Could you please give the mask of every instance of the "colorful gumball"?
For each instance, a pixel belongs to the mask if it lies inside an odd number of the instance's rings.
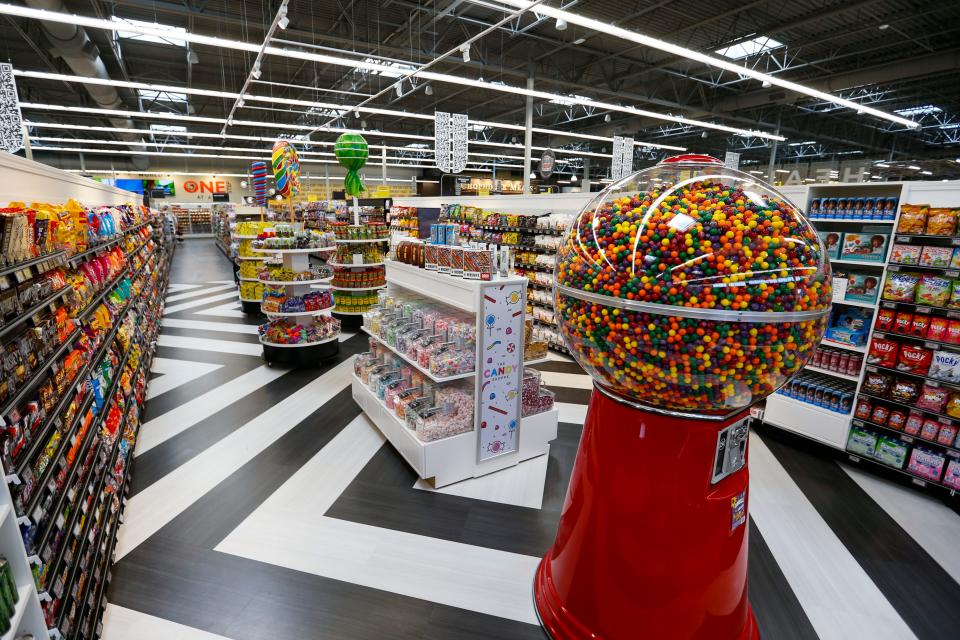
[[[292,145],[287,140],[279,140],[274,144],[272,152],[272,167],[277,191],[284,197],[293,198],[299,193],[300,185],[300,170],[298,154]]]
[[[599,384],[616,394],[657,408],[703,413],[727,413],[746,407],[778,389],[805,365],[824,332],[831,303],[830,269],[817,233],[794,206],[772,188],[751,176],[702,157],[686,160],[681,155],[612,185],[581,213],[559,249],[555,278],[555,301],[561,332],[572,352]]]
[[[254,192],[254,200],[256,205],[262,207],[267,205],[267,166],[265,162],[251,162],[250,171],[251,186]]]
[[[339,136],[335,143],[334,150],[335,155],[340,165],[348,170],[344,180],[346,196],[357,197],[366,189],[358,172],[366,163],[369,153],[368,143],[361,135],[345,133]]]

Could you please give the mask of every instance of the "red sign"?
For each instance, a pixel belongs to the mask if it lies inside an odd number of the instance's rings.
[[[221,193],[229,191],[229,187],[227,181],[219,180],[203,180],[199,181],[193,180],[186,180],[183,185],[184,191],[188,193]]]

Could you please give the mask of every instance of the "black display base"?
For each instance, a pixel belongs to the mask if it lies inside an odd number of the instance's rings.
[[[279,347],[263,344],[263,358],[268,365],[279,364],[305,368],[321,366],[325,360],[336,356],[339,352],[339,340],[332,341],[310,346],[298,347]]]
[[[361,315],[347,314],[341,314],[334,311],[333,314],[335,318],[339,320],[343,329],[356,329],[362,326],[363,316]]]
[[[263,315],[261,311],[261,305],[260,301],[245,301],[241,300],[241,304],[242,310],[245,314],[256,315]]]

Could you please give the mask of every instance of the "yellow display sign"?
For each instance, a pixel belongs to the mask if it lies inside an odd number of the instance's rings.
[[[378,186],[375,191],[373,197],[376,198],[387,198],[391,196],[391,188],[388,186]]]
[[[318,196],[315,194],[308,194],[307,199],[308,202],[315,202],[319,200]]]
[[[490,190],[485,188],[482,188],[478,189],[478,196],[490,196]]]

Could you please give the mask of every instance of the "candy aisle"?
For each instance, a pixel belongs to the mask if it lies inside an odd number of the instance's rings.
[[[8,573],[0,574],[14,589],[4,596],[15,609],[3,637],[47,637],[47,630],[66,638],[90,638],[95,635],[105,603],[112,556],[130,474],[131,461],[165,293],[171,250],[164,244],[154,212],[133,203],[130,193],[48,169],[39,172],[26,161],[4,165],[2,178],[10,184],[55,196],[73,191],[82,201],[108,203],[91,207],[72,199],[60,204],[15,205],[2,210],[3,247],[0,294],[4,302],[0,336],[5,344],[0,410],[4,423],[2,460],[6,484],[0,539]],[[41,173],[42,179],[24,179],[24,172]]]

